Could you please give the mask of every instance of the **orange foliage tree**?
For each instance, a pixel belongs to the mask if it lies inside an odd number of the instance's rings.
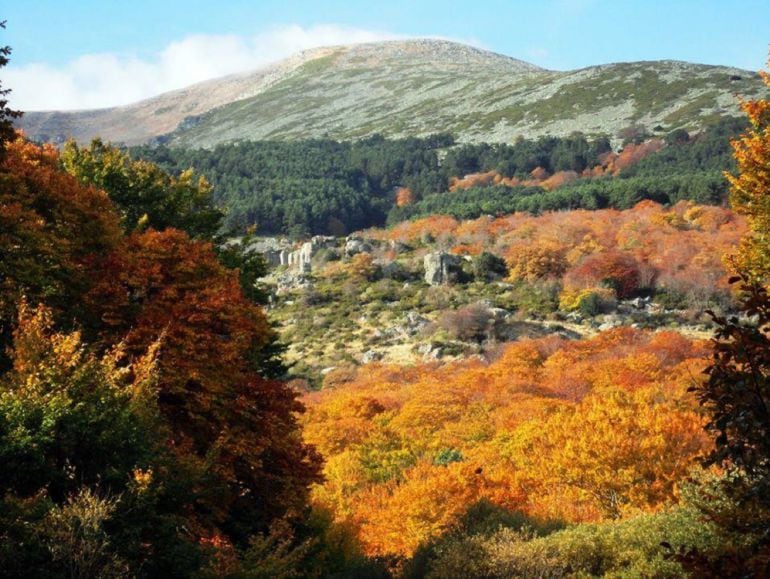
[[[520,213],[497,218],[485,217],[468,221],[458,221],[448,216],[437,216],[401,223],[387,230],[372,230],[367,233],[374,238],[395,240],[418,245],[426,236],[451,246],[454,253],[474,254],[484,251],[506,258],[513,280],[531,282],[549,277],[568,285],[573,281],[579,290],[602,281],[601,273],[613,284],[619,283],[624,297],[637,288],[659,289],[687,295],[692,301],[706,305],[712,297],[728,293],[728,271],[720,257],[733,249],[746,229],[746,219],[725,208],[682,202],[667,208],[652,201],[642,201],[632,209],[621,211],[613,210],[554,212],[536,216]]]
[[[209,489],[213,502],[246,525],[246,520],[267,521],[288,511],[298,511],[305,502],[307,482],[314,480],[317,464],[316,454],[299,440],[294,415],[302,409],[293,392],[279,382],[263,380],[254,370],[262,348],[272,333],[261,309],[242,296],[236,271],[227,270],[218,262],[211,243],[191,240],[184,232],[173,230],[133,234],[95,266],[99,274],[85,300],[92,315],[91,326],[102,342],[111,343],[121,339],[130,353],[141,351],[158,338],[163,344],[159,357],[159,404],[172,429],[175,444],[203,460],[213,460],[221,489]],[[270,497],[269,501],[254,498]]]
[[[607,287],[613,289],[619,298],[626,298],[631,296],[639,289],[640,275],[639,265],[632,255],[617,251],[608,251],[590,255],[580,262],[577,267],[573,268],[565,280],[566,286],[581,287]]]
[[[174,452],[179,470],[190,473],[189,488],[180,488],[175,507],[191,537],[223,535],[223,541],[245,546],[250,535],[268,530],[273,519],[300,514],[306,506],[310,483],[319,480],[319,460],[316,452],[302,441],[296,418],[302,407],[295,392],[283,383],[262,379],[258,373],[264,363],[272,333],[261,309],[245,298],[238,279],[239,271],[222,266],[211,243],[191,240],[187,233],[172,229],[123,236],[117,212],[107,193],[83,184],[61,170],[59,153],[52,147],[41,147],[18,139],[8,145],[0,166],[0,331],[2,356],[11,340],[17,307],[23,295],[32,306],[43,303],[51,307],[57,330],[80,326],[85,340],[101,355],[120,345],[124,370],[159,341],[157,397],[168,438],[164,443]],[[10,365],[6,358],[0,359],[0,370],[5,371]]]
[[[399,368],[370,364],[360,368],[352,380],[306,396],[305,437],[326,456],[325,483],[313,489],[314,502],[332,512],[337,522],[354,530],[369,555],[408,557],[422,544],[452,528],[473,503],[482,500],[536,517],[578,521],[597,520],[657,509],[676,500],[676,485],[697,462],[697,457],[709,444],[702,431],[702,415],[684,392],[705,363],[708,350],[706,342],[694,342],[673,333],[650,333],[626,328],[606,332],[592,339],[574,342],[551,337],[508,345],[492,363],[470,360],[449,364]]]
[[[0,369],[7,365],[6,354],[18,302],[22,295],[33,305],[44,301],[59,318],[71,317],[78,304],[80,294],[90,285],[89,260],[109,250],[117,243],[120,233],[117,216],[106,194],[92,187],[82,186],[72,177],[60,171],[58,153],[53,146],[38,146],[18,138],[6,145],[6,153],[0,164]]]
[[[770,155],[770,102],[766,99],[743,101],[742,106],[751,124],[752,130],[748,131],[732,143],[738,171],[736,175],[725,174],[731,185],[730,199],[731,207],[738,212],[747,216],[749,232],[741,241],[741,249],[734,258],[736,269],[754,280],[767,285],[770,274],[770,250],[768,250],[770,225],[770,171],[767,166]],[[760,74],[766,85],[770,86],[770,73],[761,70]]]
[[[411,205],[415,202],[415,198],[414,194],[410,188],[404,187],[399,187],[396,191],[396,206],[401,207]]]
[[[535,281],[545,278],[559,278],[565,273],[567,266],[563,247],[553,241],[545,240],[541,242],[520,243],[510,247],[505,254],[505,259],[509,269],[509,276],[511,280]]]

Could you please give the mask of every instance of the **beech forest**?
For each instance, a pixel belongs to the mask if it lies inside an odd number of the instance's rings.
[[[19,115],[4,84],[0,88],[0,575],[11,577],[432,577],[768,577],[770,567],[770,99],[743,99],[741,118],[720,118],[700,129],[649,132],[633,125],[618,134],[523,138],[507,144],[462,141],[447,132],[423,137],[244,141],[193,150],[166,143],[127,147],[105,141],[40,143],[13,127]]]

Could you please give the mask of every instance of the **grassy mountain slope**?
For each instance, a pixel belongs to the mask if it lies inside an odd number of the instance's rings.
[[[82,142],[96,135],[133,145],[160,137],[174,145],[204,147],[240,139],[358,138],[378,132],[392,137],[425,135],[439,131],[453,132],[463,141],[509,142],[520,136],[563,135],[576,131],[613,134],[632,124],[665,131],[680,127],[695,129],[718,117],[738,114],[736,95],[751,96],[761,92],[763,84],[755,73],[732,68],[667,61],[610,64],[563,72],[545,70],[512,58],[447,41],[413,40],[352,45],[307,51],[261,71],[210,81],[125,107],[97,111],[29,113],[20,124],[32,138],[55,141],[71,135]]]

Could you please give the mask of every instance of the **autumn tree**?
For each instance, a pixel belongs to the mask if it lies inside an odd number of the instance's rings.
[[[193,509],[198,497],[195,487],[203,482],[182,462],[171,460],[157,403],[156,343],[126,365],[125,352],[119,347],[99,356],[83,345],[79,332],[59,333],[54,330],[51,312],[43,307],[33,308],[22,302],[12,351],[13,369],[0,378],[0,461],[4,466],[0,482],[0,567],[10,576],[37,575],[100,576],[142,571],[152,574],[191,573],[204,555],[191,534],[178,531],[189,522],[187,509]]]
[[[61,162],[66,171],[83,183],[106,191],[120,212],[124,229],[129,232],[150,227],[159,230],[174,227],[185,231],[192,237],[211,238],[217,232],[224,214],[213,205],[211,196],[212,188],[204,177],[195,175],[192,168],[182,172],[177,176],[171,176],[154,163],[142,160],[132,160],[130,156],[116,147],[95,139],[90,146],[81,148],[73,141],[68,141],[61,153]]]
[[[397,207],[401,207],[411,205],[415,202],[415,196],[411,189],[404,187],[399,187],[396,191],[396,198],[395,202]]]
[[[401,367],[367,364],[332,387],[306,395],[305,434],[326,456],[325,482],[313,490],[314,503],[332,512],[335,522],[353,530],[369,554],[387,557],[408,557],[427,543],[456,528],[466,511],[481,499],[500,509],[542,519],[576,522],[629,516],[640,512],[660,510],[677,500],[677,486],[697,464],[697,456],[709,447],[701,413],[686,391],[694,375],[705,365],[706,345],[670,332],[651,333],[623,327],[586,340],[572,341],[555,337],[520,341],[501,348],[490,362],[467,359],[451,363]]]
[[[1,395],[15,414],[6,420],[0,417],[0,433],[22,437],[10,446],[4,464],[14,463],[13,445],[28,444],[36,459],[13,468],[0,482],[37,476],[36,489],[57,494],[53,503],[30,502],[26,494],[1,514],[11,513],[0,534],[17,533],[14,511],[39,507],[61,522],[62,534],[77,525],[78,513],[93,513],[94,548],[101,549],[113,526],[126,529],[122,542],[131,553],[118,554],[121,561],[154,560],[140,565],[152,575],[191,574],[207,559],[200,551],[222,551],[224,545],[243,553],[256,535],[268,533],[276,520],[301,521],[305,513],[310,485],[319,479],[319,458],[302,440],[296,418],[303,408],[288,385],[264,378],[274,335],[261,308],[242,293],[240,272],[223,266],[211,242],[196,240],[178,229],[136,231],[125,236],[113,203],[104,191],[83,183],[61,170],[59,153],[52,146],[38,147],[20,138],[9,144],[0,168],[0,305],[3,353],[13,343],[15,355],[3,360],[2,374],[14,363],[16,370],[2,378],[19,384]],[[115,415],[123,403],[111,377],[95,371],[112,359],[115,375],[128,379],[137,371],[133,364],[158,344],[151,405],[157,410],[158,429],[146,432],[163,451],[159,462],[124,459],[136,466],[140,483],[151,468],[162,492],[132,498],[124,491],[126,467],[112,463],[128,452],[138,433],[123,428],[123,417]],[[17,324],[15,311],[24,300],[32,307],[49,304],[50,329],[36,334],[75,336],[53,339],[54,346],[31,348],[23,320]],[[106,393],[89,383],[88,397],[74,401],[72,423],[58,423],[60,401],[79,395],[79,382],[49,364],[65,364],[67,372],[79,372],[85,351],[91,352],[87,368]],[[47,379],[54,381],[37,406],[25,406],[25,387]],[[26,427],[54,428],[43,442],[25,436]],[[67,478],[82,458],[84,465],[75,478],[94,482],[78,489]],[[152,514],[157,502],[170,516],[161,521]],[[105,492],[121,494],[128,502],[115,503],[114,496],[98,494],[101,483]],[[82,543],[77,540],[57,555],[65,558]],[[122,442],[129,446],[124,450],[97,446]],[[142,421],[129,415],[124,421],[141,429]],[[115,427],[115,441],[99,429]],[[53,350],[51,356],[17,354]],[[61,445],[44,457],[48,443]],[[60,460],[63,474],[49,471]],[[60,351],[59,342],[76,344]],[[48,469],[46,476],[36,474],[35,468]],[[69,427],[80,429],[70,436]]]
[[[714,570],[725,574],[755,577],[766,576],[770,571],[770,413],[770,299],[767,288],[770,272],[770,171],[770,100],[759,99],[743,102],[742,107],[751,122],[751,129],[732,144],[739,173],[727,176],[731,184],[731,201],[735,209],[747,215],[749,230],[732,262],[739,274],[732,280],[740,285],[739,308],[744,318],[714,317],[717,324],[712,362],[706,371],[709,380],[693,389],[710,416],[707,430],[715,436],[715,448],[708,458],[708,463],[718,465],[726,471],[712,492],[715,499],[704,503],[705,514],[720,527],[729,552],[717,556],[692,550],[679,556],[693,573],[710,573]],[[761,72],[763,80],[770,86],[770,74]]]
[[[747,216],[749,232],[743,239],[739,250],[734,258],[734,264],[738,271],[749,277],[749,281],[755,281],[767,286],[770,274],[770,100],[764,99],[743,101],[742,108],[750,121],[751,129],[732,142],[737,169],[737,174],[725,173],[726,177],[731,184],[730,203],[734,210]],[[770,72],[759,71],[763,80],[770,88]]]
[[[318,460],[313,450],[302,443],[294,415],[302,410],[294,392],[282,383],[263,379],[259,372],[265,346],[271,341],[271,330],[261,309],[242,296],[237,273],[221,266],[210,243],[192,240],[179,230],[151,231],[129,236],[112,252],[97,263],[94,287],[84,298],[89,314],[86,327],[101,344],[122,341],[129,352],[138,352],[162,337],[163,346],[159,359],[159,404],[164,417],[170,425],[175,446],[211,465],[212,480],[205,504],[217,524],[227,523],[240,541],[289,512],[300,512],[306,502],[308,485],[317,479]]]
[[[567,266],[563,248],[556,242],[549,240],[520,243],[509,248],[505,256],[509,271],[510,280],[518,281],[522,280],[531,282],[550,277],[561,277],[564,273]]]
[[[437,468],[421,463],[408,471],[403,482],[392,481],[362,494],[358,501],[356,516],[361,526],[361,537],[371,555],[382,556],[409,556],[422,544],[450,528],[457,520],[478,498],[481,478],[476,472],[476,467],[461,463],[455,463]]]
[[[212,240],[218,234],[224,213],[213,204],[212,187],[203,176],[196,175],[190,168],[175,176],[169,174],[156,164],[145,160],[134,160],[125,152],[96,138],[89,147],[79,147],[73,140],[67,143],[61,153],[61,163],[64,169],[86,186],[93,186],[106,191],[121,216],[121,224],[127,233],[154,229],[160,231],[170,228],[180,229],[193,238]],[[219,259],[229,269],[238,270],[242,292],[255,303],[263,304],[267,303],[267,293],[258,280],[267,273],[267,265],[261,254],[247,251],[249,235],[239,244],[220,244],[215,248]],[[265,363],[262,368],[270,377],[282,377],[287,369],[281,359],[283,348],[274,340],[265,349]]]
[[[120,234],[117,216],[107,195],[96,188],[82,185],[73,178],[60,170],[58,153],[53,146],[37,146],[19,137],[6,145],[6,153],[0,164],[0,371],[8,363],[5,357],[19,300],[23,295],[32,305],[44,302],[53,310],[56,319],[72,322],[82,295],[91,284],[90,266],[93,258],[110,250],[118,241]]]
[[[631,254],[614,250],[590,255],[583,259],[567,276],[566,285],[580,287],[605,287],[614,290],[619,298],[627,298],[631,296],[639,289],[640,279],[640,269],[637,261]]]
[[[569,509],[589,519],[593,516],[616,518],[630,511],[650,510],[660,506],[673,495],[674,486],[687,475],[696,457],[707,446],[706,438],[702,432],[702,421],[695,411],[678,411],[672,402],[664,400],[658,388],[629,393],[613,389],[600,391],[582,401],[578,406],[565,408],[542,423],[532,423],[518,434],[522,438],[515,443],[514,464],[521,469],[525,469],[532,485],[541,486],[536,507],[552,516]]]

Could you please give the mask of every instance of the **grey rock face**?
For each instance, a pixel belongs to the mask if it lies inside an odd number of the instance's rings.
[[[244,251],[249,254],[261,253],[270,266],[286,265],[292,245],[288,239],[275,237],[266,237],[250,240],[244,247]],[[232,239],[224,245],[228,247],[235,246],[239,246],[245,242],[241,239]]]
[[[423,360],[427,362],[432,361],[439,360],[443,357],[443,353],[441,348],[437,346],[430,344],[424,344],[417,347],[417,352],[423,356]]]
[[[277,288],[276,293],[279,295],[298,290],[306,290],[312,288],[312,281],[301,272],[296,273],[286,272],[277,278]]]
[[[411,248],[407,245],[401,242],[394,240],[390,240],[389,244],[389,248],[397,254],[400,254],[410,250]]]
[[[326,236],[314,236],[310,241],[303,243],[299,249],[288,254],[286,265],[294,268],[301,273],[311,273],[311,261],[314,254],[322,248],[333,247],[336,242],[334,237]]]
[[[409,335],[413,335],[420,331],[428,324],[428,320],[414,311],[409,311],[406,315],[404,319],[404,325]]]
[[[344,250],[345,256],[348,257],[361,253],[369,253],[373,250],[369,243],[358,237],[349,236],[346,240]]]
[[[399,263],[395,261],[391,261],[381,265],[381,274],[383,278],[387,279],[398,280],[405,279],[408,275],[403,266]]]
[[[377,361],[382,359],[382,353],[373,350],[369,350],[363,354],[361,361],[364,364],[366,364]]]
[[[460,258],[454,255],[442,251],[426,254],[424,258],[424,280],[430,285],[439,285],[452,283],[456,279],[458,270],[460,263]]]

